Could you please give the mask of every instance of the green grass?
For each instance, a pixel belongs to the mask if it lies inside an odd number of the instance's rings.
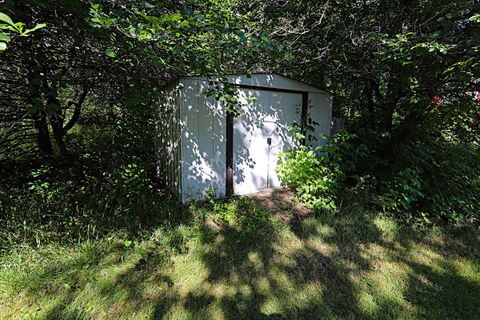
[[[173,230],[159,229],[143,240],[127,239],[119,235],[73,246],[53,244],[39,248],[20,248],[4,253],[1,259],[0,280],[0,318],[6,319],[270,319],[480,319],[480,232],[472,227],[437,228],[425,231],[399,225],[394,219],[378,215],[353,213],[345,215],[312,217],[292,227],[275,218],[246,234],[241,228],[224,228],[220,232],[198,224],[177,227]]]

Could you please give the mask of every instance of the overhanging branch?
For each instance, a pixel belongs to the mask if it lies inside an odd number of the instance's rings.
[[[81,95],[78,102],[77,103],[71,102],[70,101],[70,106],[73,104],[75,106],[73,116],[63,128],[62,130],[64,135],[65,134],[78,122],[80,115],[82,106],[85,100],[89,90],[86,86],[85,86]]]

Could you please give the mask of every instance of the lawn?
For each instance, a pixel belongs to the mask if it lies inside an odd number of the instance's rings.
[[[137,240],[118,234],[77,245],[52,244],[38,248],[18,248],[2,254],[0,275],[0,314],[2,319],[258,319],[480,319],[480,231],[472,227],[430,228],[426,231],[401,224],[397,220],[383,215],[352,210],[348,213],[333,215],[313,215],[293,223],[287,222],[277,214],[255,229],[215,228],[208,224],[179,225],[174,228],[160,228]]]

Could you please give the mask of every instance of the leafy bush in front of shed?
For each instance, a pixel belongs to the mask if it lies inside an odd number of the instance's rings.
[[[280,154],[277,171],[283,184],[294,190],[299,200],[304,202],[316,210],[331,211],[336,209],[336,204],[337,196],[345,183],[353,178],[359,158],[365,155],[366,151],[365,145],[361,144],[353,144],[353,141],[357,139],[356,135],[344,132],[335,136],[327,138],[327,144],[312,150],[305,146],[298,147]]]
[[[474,144],[466,145],[457,141],[450,141],[440,136],[427,138],[423,135],[409,142],[400,142],[395,145],[387,145],[381,137],[362,138],[346,133],[342,133],[327,139],[327,146],[311,150],[304,146],[292,149],[282,154],[277,169],[283,184],[292,189],[296,194],[297,199],[320,211],[335,211],[340,203],[358,204],[396,216],[404,220],[417,224],[427,224],[442,221],[452,223],[468,220],[479,221],[480,212],[480,149]],[[395,152],[386,152],[385,148],[392,148]]]
[[[336,208],[335,203],[335,192],[336,178],[334,172],[327,167],[325,159],[316,155],[314,152],[303,146],[299,148],[291,150],[281,154],[277,170],[282,181],[286,185],[290,188],[295,191],[297,198],[311,206],[312,208],[326,210],[333,210]]]

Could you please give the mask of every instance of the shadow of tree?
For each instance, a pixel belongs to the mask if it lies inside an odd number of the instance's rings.
[[[220,231],[204,226],[197,228],[188,245],[179,245],[177,239],[168,242],[172,249],[168,249],[164,242],[139,248],[122,244],[87,247],[73,258],[58,264],[50,263],[32,278],[40,280],[31,282],[27,293],[36,298],[41,290],[55,301],[44,314],[45,319],[133,318],[138,319],[379,319],[402,318],[451,319],[478,319],[480,304],[480,234],[472,228],[446,228],[432,232],[422,232],[384,217],[358,214],[311,216],[286,224],[281,219],[273,218],[257,228],[224,228]],[[62,278],[67,286],[61,287]]]
[[[300,222],[300,227],[291,227],[286,240],[283,232],[265,232],[259,237],[245,237],[249,240],[239,241],[241,235],[237,233],[223,234],[201,258],[209,272],[207,281],[214,286],[226,286],[232,288],[228,294],[214,295],[208,292],[190,292],[185,307],[195,314],[217,302],[221,307],[222,319],[334,319],[432,318],[471,319],[479,317],[477,310],[480,305],[480,277],[478,268],[480,260],[477,253],[472,252],[472,248],[480,248],[480,242],[475,230],[462,234],[456,233],[449,243],[433,243],[432,239],[409,227],[396,226],[394,232],[388,232],[373,215],[348,216],[309,218]],[[463,259],[461,263],[472,264],[477,278],[469,279],[448,259]],[[421,264],[422,253],[416,251],[425,247],[435,258]]]
[[[275,229],[269,224],[259,234],[245,234],[240,231],[231,229],[227,231],[216,241],[211,249],[204,253],[201,259],[209,271],[207,281],[213,285],[232,285],[236,288],[230,293],[217,298],[226,319],[256,318],[265,316],[260,309],[265,297],[257,288],[256,281],[267,275],[274,253],[273,245],[275,237]],[[206,306],[201,301],[212,303],[215,297],[209,293],[204,293],[190,295],[185,307],[191,311],[199,310]]]
[[[170,253],[159,251],[159,247],[149,248],[140,254],[133,248],[127,248],[120,243],[116,246],[89,246],[74,258],[67,261],[61,261],[57,264],[49,263],[46,267],[35,270],[27,289],[24,293],[34,298],[39,296],[39,291],[43,291],[54,299],[54,303],[48,305],[44,311],[41,306],[36,310],[41,313],[41,319],[80,319],[105,318],[98,312],[92,310],[108,310],[109,316],[118,314],[121,319],[127,314],[144,318],[146,313],[155,319],[161,319],[179,299],[178,295],[174,287],[174,282],[169,274],[171,264],[168,258]]]

